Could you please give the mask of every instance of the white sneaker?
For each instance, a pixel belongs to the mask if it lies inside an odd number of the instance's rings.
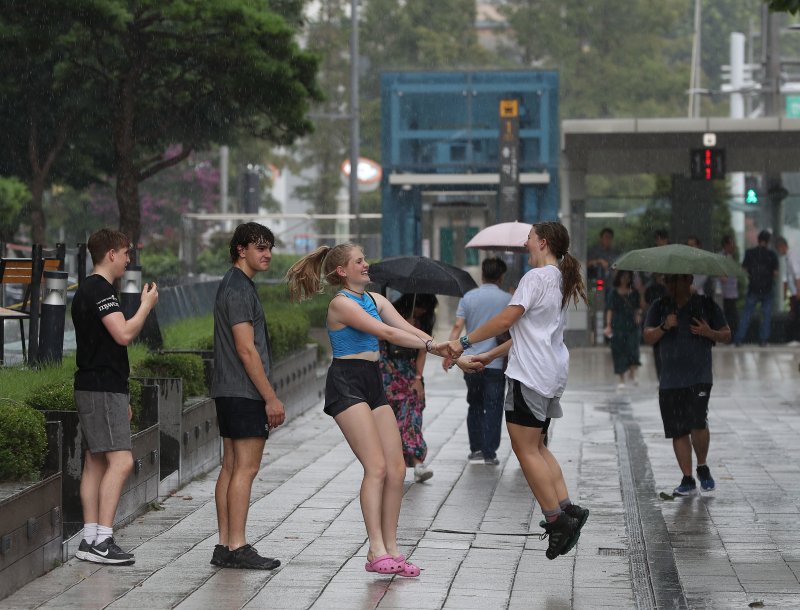
[[[419,483],[426,481],[433,476],[433,471],[421,463],[414,466],[414,473],[415,481]]]
[[[785,345],[785,347],[796,347],[800,346],[800,341],[793,340],[788,342]]]
[[[622,382],[621,382],[617,384],[617,390],[623,390],[626,388],[626,384]]]

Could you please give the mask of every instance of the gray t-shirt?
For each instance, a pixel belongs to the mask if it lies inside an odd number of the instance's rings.
[[[269,377],[271,362],[271,351],[265,316],[254,283],[244,272],[234,266],[226,272],[217,291],[214,310],[214,370],[211,393],[211,397],[242,397],[258,400],[262,398],[246,371],[237,353],[232,330],[233,326],[240,323],[249,322],[253,325],[255,347],[261,359],[265,372]]]

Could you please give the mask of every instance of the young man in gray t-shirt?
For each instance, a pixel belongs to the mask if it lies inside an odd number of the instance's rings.
[[[245,533],[252,483],[259,469],[265,443],[269,430],[283,424],[285,417],[284,405],[276,395],[268,377],[272,361],[266,321],[252,278],[259,272],[265,271],[270,267],[274,237],[268,227],[251,222],[237,226],[230,243],[230,254],[233,265],[224,276],[217,291],[214,310],[214,355],[215,363],[211,394],[215,399],[220,432],[223,439],[223,462],[215,489],[215,498],[219,531],[219,543],[214,550],[211,563],[218,566],[251,569],[273,569],[281,565],[279,560],[260,556],[252,546],[246,543]]]

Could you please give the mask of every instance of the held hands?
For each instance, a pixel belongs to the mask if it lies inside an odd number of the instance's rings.
[[[664,328],[668,330],[678,326],[677,313],[672,313],[667,316],[663,324]]]
[[[432,343],[430,348],[428,351],[446,359],[456,359],[463,353],[463,349],[457,340],[455,342],[451,342]],[[458,346],[458,350],[454,352],[453,347],[454,343]]]
[[[464,349],[459,340],[457,339],[443,344],[447,349],[449,353],[450,358],[454,359],[458,359],[463,353]]]
[[[485,367],[485,363],[480,360],[478,356],[462,356],[455,361],[455,363],[464,373],[470,374],[482,371]]]

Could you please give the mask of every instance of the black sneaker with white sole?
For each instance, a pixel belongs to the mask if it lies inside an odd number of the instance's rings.
[[[112,565],[132,565],[135,561],[133,554],[124,552],[115,542],[112,536],[102,542],[93,544],[90,548],[86,555],[86,560],[97,563]]]
[[[87,561],[87,555],[91,548],[91,544],[84,539],[80,543],[78,549],[75,554],[76,558],[80,560]]]
[[[249,543],[230,552],[230,558],[226,566],[230,568],[264,570],[271,570],[280,566],[280,560],[261,556]]]

